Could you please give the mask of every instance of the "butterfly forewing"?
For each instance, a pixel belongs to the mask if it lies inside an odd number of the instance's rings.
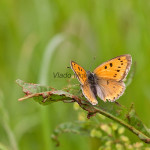
[[[71,67],[79,81],[82,85],[83,85],[87,78],[86,73],[86,71],[80,66],[76,63],[72,61],[71,62]]]
[[[132,62],[132,58],[131,56],[127,54],[128,55],[122,55],[114,58],[104,63],[99,66],[94,70],[94,74],[95,74],[97,78],[99,78],[112,79],[116,81],[120,81],[124,79],[127,75],[130,69],[131,64]]]

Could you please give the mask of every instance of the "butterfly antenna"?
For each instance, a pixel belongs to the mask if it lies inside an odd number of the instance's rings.
[[[70,69],[72,68],[67,66],[68,69]]]
[[[91,68],[93,64],[96,59],[96,56],[94,56],[91,63],[90,64],[89,70],[91,70]]]

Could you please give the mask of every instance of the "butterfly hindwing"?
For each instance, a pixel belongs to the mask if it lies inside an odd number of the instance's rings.
[[[106,102],[106,100],[113,102],[114,101],[120,97],[124,92],[125,88],[125,85],[123,81],[108,80],[106,79],[100,79],[99,78],[98,83],[96,86],[97,94],[102,100]]]
[[[72,61],[71,62],[71,67],[75,74],[82,86],[87,79],[86,71],[79,65],[76,63]]]
[[[82,92],[83,94],[92,105],[96,105],[98,102],[95,96],[90,87],[89,83],[88,83],[86,79],[86,83],[85,81],[84,85],[81,85]]]
[[[132,57],[130,55],[126,54],[127,55],[122,55],[114,58],[106,62],[105,62],[99,66],[94,70],[94,73],[97,77],[98,78],[112,79],[116,81],[120,81],[124,79],[127,75],[130,69],[130,68],[132,61]]]

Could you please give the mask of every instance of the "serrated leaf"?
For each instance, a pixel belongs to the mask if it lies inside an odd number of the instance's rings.
[[[23,88],[23,91],[26,95],[23,97],[17,100],[21,101],[27,99],[32,98],[37,102],[44,105],[47,105],[54,102],[61,101],[72,102],[74,98],[75,97],[71,94],[67,92],[61,90],[57,90],[53,88],[39,85],[40,84],[26,83],[23,81],[19,79],[15,81],[18,83],[17,84]]]
[[[58,138],[61,134],[66,133],[72,133],[85,135],[89,135],[90,127],[91,126],[86,125],[88,126],[83,126],[83,122],[72,122],[74,123],[70,122],[68,122],[66,123],[60,124],[54,131],[52,135],[51,136],[52,139],[58,144],[56,144],[58,147],[59,143]]]
[[[89,118],[97,113],[99,113],[119,123],[130,130],[131,131],[135,134],[143,141],[146,143],[150,143],[150,129],[147,128],[142,122],[137,115],[132,103],[131,108],[127,109],[127,108],[123,106],[118,103],[108,103],[110,102],[105,103],[102,101],[100,99],[98,105],[94,106],[89,103],[85,98],[81,97],[78,94],[77,96],[65,91],[59,90],[57,90],[53,88],[45,86],[42,86],[38,84],[29,83],[25,83],[24,81],[18,79],[17,81],[16,79],[17,84],[23,88],[23,92],[25,93],[25,97],[19,99],[19,101],[24,100],[29,98],[33,98],[33,99],[41,104],[47,105],[52,103],[53,102],[63,101],[64,102],[77,102],[80,106],[83,109],[89,112],[87,117]]]

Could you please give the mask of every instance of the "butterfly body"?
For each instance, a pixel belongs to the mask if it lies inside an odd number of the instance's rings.
[[[97,98],[97,96],[101,99],[106,102],[106,100],[113,102],[114,101],[120,97],[124,92],[125,88],[125,85],[123,81],[126,77],[130,69],[131,64],[132,62],[132,58],[131,56],[127,54],[128,55],[122,55],[114,58],[102,64],[96,68],[93,72],[87,71],[86,71],[80,66],[76,63],[72,61],[71,62],[71,67],[78,79],[81,84],[81,86],[82,92],[87,99],[92,105],[96,105],[98,103]]]
[[[97,84],[96,75],[95,77],[94,73],[92,73],[89,71],[86,72],[87,76],[87,79],[92,92],[93,92],[93,93],[96,98],[97,94],[96,85]]]

